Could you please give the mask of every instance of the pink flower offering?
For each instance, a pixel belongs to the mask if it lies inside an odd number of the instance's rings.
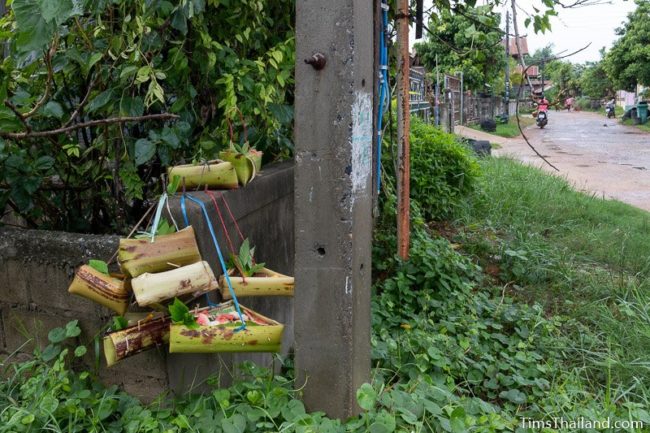
[[[205,314],[203,313],[199,313],[196,320],[199,325],[204,325],[202,326],[209,325],[210,321],[209,317]]]

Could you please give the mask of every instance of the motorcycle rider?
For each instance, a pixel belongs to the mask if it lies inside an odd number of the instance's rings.
[[[615,115],[615,99],[611,99],[610,101],[606,103],[605,107],[606,113],[608,118],[616,116]]]
[[[549,101],[545,98],[544,94],[542,93],[540,97],[536,103],[538,107],[538,112],[545,112],[545,114],[548,110],[549,105]]]
[[[537,105],[536,122],[538,127],[543,128],[547,124],[548,120],[548,115],[549,101],[545,97],[542,92],[540,98],[533,102]]]

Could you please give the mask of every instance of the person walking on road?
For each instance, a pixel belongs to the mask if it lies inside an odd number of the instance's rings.
[[[574,98],[572,97],[570,97],[565,100],[565,106],[570,113],[572,107],[574,103]]]

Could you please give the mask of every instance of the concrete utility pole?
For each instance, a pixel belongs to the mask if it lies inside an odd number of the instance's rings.
[[[546,64],[546,58],[543,54],[542,56],[542,60],[540,69],[540,73],[542,76],[542,94],[544,94],[544,67]]]
[[[440,118],[440,84],[439,86],[440,78],[438,60],[438,54],[436,54],[436,73],[435,96],[435,108],[434,106],[435,124],[436,126],[440,126],[441,123]]]
[[[464,103],[464,73],[462,70],[460,73],[460,116],[459,114],[460,120],[460,126],[464,125],[464,108],[465,110]]]
[[[397,192],[397,232],[398,254],[404,260],[408,259],[410,242],[410,117],[410,81],[409,28],[409,0],[399,0],[396,18],[398,23],[397,28],[398,57],[397,100],[398,111],[397,116],[398,155]]]
[[[527,67],[525,62],[524,55],[522,52],[519,35],[517,19],[516,4],[516,0],[511,0],[512,13],[513,25],[515,36],[515,43],[517,50],[518,61],[522,67],[522,73],[528,84],[532,93],[534,89],[530,78],[527,73]]]
[[[296,6],[295,189],[295,227],[296,241],[295,274],[296,286],[294,320],[296,384],[303,387],[303,400],[309,411],[323,410],[331,417],[346,418],[360,412],[356,402],[356,390],[370,378],[370,287],[371,283],[373,98],[376,81],[373,71],[373,2],[365,0],[298,0]]]

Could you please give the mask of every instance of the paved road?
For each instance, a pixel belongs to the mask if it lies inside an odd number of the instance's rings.
[[[531,142],[541,154],[560,169],[559,175],[567,178],[579,189],[610,198],[614,198],[646,210],[650,211],[650,134],[642,132],[635,127],[621,125],[617,119],[608,119],[602,114],[582,112],[550,112],[548,126],[541,130],[535,126],[527,128],[525,132]],[[526,162],[557,173],[541,161],[521,139],[512,139],[500,142],[502,147],[495,152],[496,155],[508,155]]]

